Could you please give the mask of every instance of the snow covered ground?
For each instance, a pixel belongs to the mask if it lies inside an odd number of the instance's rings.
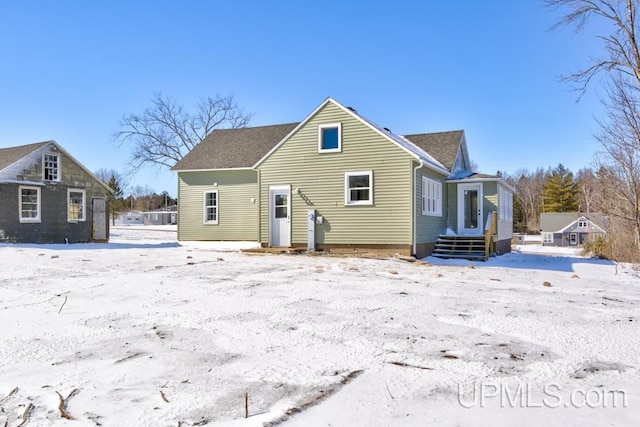
[[[286,426],[353,426],[640,425],[640,272],[630,265],[583,258],[564,250],[540,256],[530,245],[486,263],[428,258],[426,263],[303,255],[250,255],[239,253],[237,246],[206,243],[177,244],[174,230],[114,227],[110,244],[60,245],[0,245],[0,426],[18,426],[27,412],[26,426],[177,426],[181,425],[250,426],[281,423]],[[249,418],[245,418],[245,392],[248,397]],[[61,418],[62,411],[75,420]]]

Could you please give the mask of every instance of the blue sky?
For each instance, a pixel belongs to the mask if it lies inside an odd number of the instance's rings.
[[[115,1],[4,1],[0,15],[0,148],[54,139],[91,170],[102,168],[124,170],[129,148],[116,145],[111,136],[124,114],[142,112],[156,91],[176,98],[188,107],[205,96],[233,93],[241,106],[253,113],[252,126],[300,121],[329,96],[353,108],[371,120],[400,134],[465,129],[470,155],[484,173],[563,165],[575,172],[590,163],[598,147],[593,138],[594,118],[602,115],[595,86],[577,103],[578,96],[558,76],[586,65],[601,49],[592,34],[568,30],[548,31],[559,15],[543,7],[539,0],[377,1]],[[136,175],[131,182],[176,195],[176,174],[147,168]]]

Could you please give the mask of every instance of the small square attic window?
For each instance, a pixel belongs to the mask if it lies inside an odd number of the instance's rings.
[[[341,123],[330,123],[328,124],[321,124],[318,128],[318,152],[322,153],[327,152],[341,152]]]

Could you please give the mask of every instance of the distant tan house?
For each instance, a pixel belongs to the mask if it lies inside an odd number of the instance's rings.
[[[107,202],[111,189],[81,164],[55,141],[47,141],[38,143],[0,149],[0,242],[51,243],[107,241],[109,234]]]
[[[572,212],[574,213],[542,213],[540,217],[540,223],[543,246],[579,246],[596,238],[605,236],[607,228],[607,220],[604,215],[597,213],[585,214],[587,213]]]
[[[320,250],[339,248],[388,250],[408,255],[426,256],[434,251],[444,256],[469,257],[485,250],[467,242],[472,238],[484,244],[485,231],[495,211],[495,251],[502,253],[510,251],[512,232],[512,189],[501,177],[472,173],[464,131],[458,131],[402,136],[371,122],[356,111],[328,98],[299,123],[214,131],[171,169],[178,172],[178,240],[222,240],[257,241],[264,246],[281,247],[303,247]],[[462,255],[450,248],[467,244]],[[450,243],[454,237],[467,243]]]

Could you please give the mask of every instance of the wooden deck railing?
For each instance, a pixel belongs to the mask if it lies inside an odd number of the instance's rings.
[[[488,260],[489,256],[495,252],[495,248],[496,244],[494,236],[497,236],[497,211],[492,211],[487,219],[487,223],[485,227],[485,261]]]

